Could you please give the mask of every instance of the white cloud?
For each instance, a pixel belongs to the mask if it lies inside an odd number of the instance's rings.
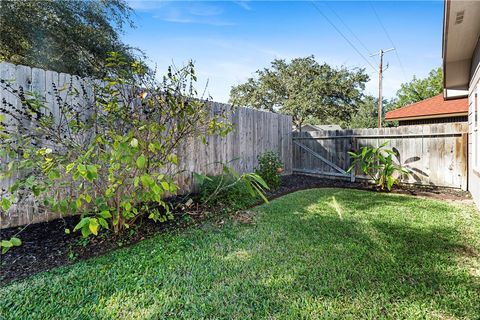
[[[222,7],[214,2],[178,2],[170,1],[163,4],[162,10],[158,10],[153,17],[167,22],[187,24],[200,24],[216,26],[231,26],[236,24],[224,19],[222,15],[224,11]]]
[[[236,4],[246,10],[251,10],[251,6],[249,4],[250,1],[248,0],[240,0],[238,1],[232,1]]]

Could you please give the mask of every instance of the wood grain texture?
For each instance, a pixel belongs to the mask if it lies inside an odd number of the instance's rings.
[[[363,146],[370,146],[377,147],[388,140],[388,147],[399,152],[396,162],[409,169],[413,173],[403,180],[402,183],[448,187],[467,190],[468,177],[467,168],[468,125],[464,123],[448,123],[443,124],[405,126],[394,128],[380,128],[326,131],[298,132],[293,132],[293,172],[313,173],[318,171],[323,176],[330,175],[337,179],[368,179],[357,170],[354,177],[339,175],[340,171],[336,167],[347,170],[350,164],[348,153],[351,149],[359,151]],[[322,161],[318,155],[326,159]],[[302,147],[297,144],[299,143],[306,147]],[[308,149],[314,151],[309,153]]]
[[[194,137],[180,145],[177,150],[179,161],[178,170],[182,172],[175,178],[182,193],[197,190],[192,175],[193,171],[213,175],[222,173],[222,163],[227,163],[235,168],[239,173],[252,172],[258,164],[258,156],[267,151],[273,151],[279,154],[284,165],[285,174],[292,174],[292,118],[288,116],[271,113],[245,108],[237,108],[232,111],[231,105],[212,102],[210,106],[211,114],[225,113],[232,124],[233,130],[225,138],[218,135],[206,137],[206,143],[202,143],[202,137]],[[83,96],[67,95],[68,87],[74,87],[80,92],[86,91],[88,96],[93,94],[91,81],[99,82],[98,80],[82,79],[76,76],[6,63],[0,61],[0,79],[8,79],[15,88],[21,86],[23,90],[35,92],[44,99],[46,104],[55,116],[60,116],[59,103],[55,99],[55,92],[58,91],[62,99],[80,105],[88,103]],[[42,211],[31,201],[13,207],[8,213],[0,212],[0,228],[11,227],[50,220],[58,217],[58,215]],[[10,93],[0,90],[0,100],[3,106],[19,106],[20,102]],[[15,181],[14,177],[8,180],[0,181],[0,188],[7,188]],[[3,163],[9,159],[0,159]]]

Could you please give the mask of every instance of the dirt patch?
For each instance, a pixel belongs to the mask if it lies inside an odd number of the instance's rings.
[[[247,210],[245,211],[240,211],[236,213],[233,217],[233,219],[234,223],[245,224],[254,224],[253,218],[254,214],[254,212]]]
[[[461,246],[456,249],[456,252],[460,255],[464,257],[471,258],[475,258],[480,257],[480,252],[476,248],[468,246]]]
[[[161,232],[169,232],[193,225],[200,225],[213,218],[215,226],[220,227],[228,221],[228,217],[224,216],[229,212],[225,208],[211,209],[205,208],[197,202],[188,200],[195,197],[176,197],[170,200],[174,208],[174,219],[166,223],[158,224],[147,218],[142,219],[136,228],[117,235],[105,232],[99,236],[90,238],[86,240],[82,238],[80,233],[65,234],[65,229],[73,230],[78,221],[79,217],[71,217],[20,227],[4,229],[0,230],[0,239],[7,239],[21,231],[22,246],[14,248],[4,255],[0,255],[0,283],[6,283],[18,279],[25,278],[36,273],[49,270],[59,266],[70,264],[76,261],[98,256],[115,249],[133,244]],[[317,177],[301,175],[291,175],[282,177],[281,187],[273,192],[267,192],[267,198],[273,199],[292,192],[305,189],[330,187],[341,188],[350,188],[375,191],[373,186],[365,184],[323,179]],[[393,192],[445,200],[464,201],[469,198],[469,194],[458,190],[431,188],[402,187]],[[254,223],[253,212],[247,210],[235,213],[232,218],[235,223],[248,224]]]

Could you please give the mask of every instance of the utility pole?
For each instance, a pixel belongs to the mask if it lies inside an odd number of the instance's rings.
[[[394,48],[384,50],[382,49],[377,53],[370,55],[370,57],[377,55],[381,56],[380,57],[379,68],[379,88],[378,107],[378,128],[382,128],[382,123],[383,103],[382,89],[383,71],[383,54],[394,50],[396,49]]]

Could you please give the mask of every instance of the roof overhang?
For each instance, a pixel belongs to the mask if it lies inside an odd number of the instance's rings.
[[[468,92],[470,78],[472,58],[480,33],[480,1],[445,0],[444,15],[443,46],[444,95],[445,99],[466,96]]]
[[[435,115],[427,115],[417,116],[407,117],[389,118],[385,118],[386,121],[396,121],[413,120],[434,119],[443,118],[447,118],[463,116],[468,116],[468,112],[460,112],[458,113],[439,114]]]

